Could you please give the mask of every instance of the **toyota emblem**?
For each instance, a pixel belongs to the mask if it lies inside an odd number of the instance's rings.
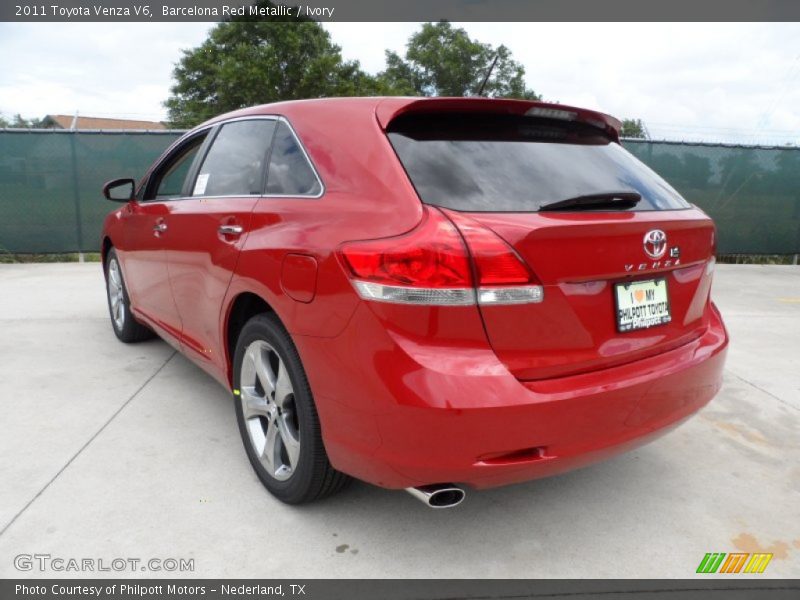
[[[644,237],[643,244],[645,253],[651,258],[655,260],[659,259],[665,254],[667,247],[667,237],[664,231],[658,229],[654,229],[647,232]]]

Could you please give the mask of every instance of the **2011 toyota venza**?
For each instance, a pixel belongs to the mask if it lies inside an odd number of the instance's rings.
[[[504,485],[562,472],[635,447],[674,427],[704,406],[719,390],[728,337],[710,293],[715,262],[714,223],[620,145],[618,120],[594,111],[537,102],[475,98],[350,98],[285,102],[245,109],[220,116],[186,133],[164,153],[139,183],[125,178],[106,183],[104,194],[125,204],[107,216],[101,238],[112,327],[120,340],[131,343],[156,333],[231,390],[246,454],[267,490],[287,503],[302,503],[330,495],[352,477],[388,488],[405,488],[433,507],[455,506],[466,489]]]

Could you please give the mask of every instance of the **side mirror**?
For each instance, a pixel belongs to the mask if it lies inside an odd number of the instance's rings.
[[[117,202],[128,202],[134,199],[135,189],[135,181],[130,178],[120,178],[105,183],[102,189],[104,197],[109,200]]]

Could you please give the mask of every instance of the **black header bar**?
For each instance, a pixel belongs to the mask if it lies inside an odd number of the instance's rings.
[[[3,0],[0,4],[0,22],[217,22],[236,17],[257,20],[266,20],[305,17],[320,21],[369,22],[409,22],[445,20],[468,22],[516,21],[537,22],[572,21],[618,22],[665,21],[702,22],[800,21],[800,2],[793,0],[403,0],[285,0],[273,3],[273,7],[256,7],[253,0]],[[618,31],[600,29],[597,33],[599,40],[604,36],[626,36],[637,42],[635,30]]]

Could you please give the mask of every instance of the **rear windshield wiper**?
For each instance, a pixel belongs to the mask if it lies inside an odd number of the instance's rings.
[[[625,209],[634,207],[642,198],[638,192],[634,191],[612,191],[583,195],[575,197],[544,204],[540,206],[539,211],[574,210],[593,209]]]

